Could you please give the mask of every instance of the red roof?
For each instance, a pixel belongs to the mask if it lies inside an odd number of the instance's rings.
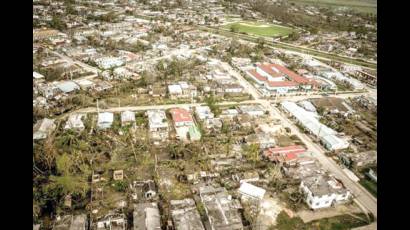
[[[283,87],[298,86],[298,83],[291,81],[268,81],[269,86],[272,87]]]
[[[170,110],[171,116],[172,114],[172,120],[173,118],[174,122],[193,122],[193,120],[192,116],[189,111],[186,110],[181,108],[174,108]]]
[[[250,70],[249,73],[257,79],[261,81],[267,81],[267,78],[263,76],[256,72],[256,70]]]
[[[300,84],[308,83],[309,81],[308,79],[297,74],[283,66],[275,64],[270,64],[279,70],[281,72],[286,75],[294,81]]]
[[[272,76],[270,77],[279,77],[283,76],[283,72],[278,69],[276,64],[267,64],[263,65],[259,64],[260,65],[256,65],[265,72],[269,74],[270,75]],[[272,67],[276,68],[278,71],[278,72],[273,70]]]
[[[307,150],[302,146],[298,145],[292,145],[294,146],[280,147],[270,148],[264,151],[263,155],[273,161],[289,161],[293,160],[297,158],[299,154],[303,153]]]
[[[267,78],[263,76],[256,72],[256,70],[250,70],[249,73],[257,79],[261,81],[266,81],[268,82],[269,86],[272,87],[287,87],[296,86],[300,84],[305,84],[318,85],[316,84],[318,83],[313,80],[308,79],[305,77],[299,75],[283,66],[276,64],[272,63],[272,64],[257,65],[259,68],[273,77],[280,77],[284,75],[289,76],[287,77],[291,79],[288,81],[267,81],[267,79]],[[278,72],[275,71],[271,68],[275,68]]]

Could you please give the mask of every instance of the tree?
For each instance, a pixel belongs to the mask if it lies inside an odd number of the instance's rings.
[[[245,156],[249,161],[253,162],[254,166],[260,160],[259,153],[259,144],[250,144],[252,145],[245,146],[244,149]]]
[[[210,109],[214,114],[216,116],[217,116],[221,113],[221,109],[220,108],[217,104],[217,102],[214,96],[212,95],[211,95],[206,98],[205,97],[205,102]]]
[[[265,39],[261,37],[259,37],[259,39],[258,37],[256,41],[257,45],[257,49],[259,50],[263,50],[265,43]]]
[[[48,170],[50,170],[54,167],[54,163],[56,158],[57,152],[55,148],[53,143],[54,139],[54,137],[50,136],[44,141],[43,147],[43,151],[44,149],[42,156],[42,160]]]
[[[56,15],[54,15],[53,14],[52,19],[50,23],[50,27],[58,30],[65,30],[65,25],[62,21],[60,17]]]

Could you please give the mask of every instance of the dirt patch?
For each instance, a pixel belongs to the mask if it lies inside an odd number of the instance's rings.
[[[325,98],[312,99],[311,101],[313,104],[317,109],[322,108],[326,110],[332,110],[336,109],[340,111],[347,112],[348,110],[343,104],[344,99],[332,97],[323,97]]]

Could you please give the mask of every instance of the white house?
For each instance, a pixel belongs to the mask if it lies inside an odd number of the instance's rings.
[[[129,111],[125,111],[121,113],[121,122],[122,126],[123,126],[127,125],[132,124],[130,125],[135,124],[136,119],[135,118],[135,112]]]
[[[153,139],[162,140],[166,139],[168,135],[169,128],[166,116],[165,111],[161,110],[149,110],[145,113],[147,113],[148,119],[148,123],[149,129],[151,136]]]
[[[195,107],[195,113],[200,120],[210,119],[214,118],[214,115],[208,106],[199,106]]]
[[[326,208],[338,203],[342,203],[348,201],[351,196],[351,192],[344,188],[343,184],[334,178],[327,175],[317,175],[309,177],[303,179],[300,185],[300,189],[306,196],[305,201],[309,207],[313,209]]]
[[[113,113],[107,112],[103,112],[98,114],[98,118],[97,125],[99,129],[105,129],[110,128],[113,122],[114,118],[114,117]]]

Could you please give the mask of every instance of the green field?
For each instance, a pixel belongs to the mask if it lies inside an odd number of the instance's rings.
[[[244,33],[251,35],[270,37],[285,36],[291,34],[294,30],[291,28],[272,24],[255,22],[241,21],[243,22],[238,22],[225,25],[224,28],[228,29],[229,30],[234,30],[235,32]]]
[[[326,7],[336,8],[341,7],[346,7],[361,13],[370,13],[377,14],[377,1],[375,0],[290,0],[290,3],[291,2],[308,5]]]

